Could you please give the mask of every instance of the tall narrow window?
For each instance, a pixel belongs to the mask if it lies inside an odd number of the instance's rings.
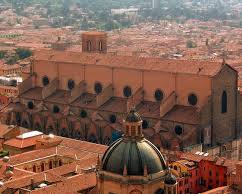
[[[87,41],[87,50],[90,51],[91,51],[92,44],[91,41]]]
[[[36,170],[36,165],[33,165],[33,172],[36,172],[37,168]]]
[[[103,49],[102,41],[99,41],[99,51],[102,51]]]
[[[41,163],[41,171],[43,172],[45,169],[45,164],[43,163]]]
[[[222,102],[221,107],[222,105],[221,109],[222,108],[221,112],[224,113],[228,112],[227,111],[227,95],[226,91],[223,91],[222,96]]]
[[[53,167],[52,161],[49,161],[49,169],[52,169]]]

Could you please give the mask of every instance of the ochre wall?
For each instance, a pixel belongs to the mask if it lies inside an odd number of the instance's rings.
[[[109,84],[113,84],[114,88],[114,96],[123,97],[123,88],[126,86],[131,86],[133,95],[140,87],[143,87],[145,92],[144,95],[144,99],[148,101],[155,101],[154,93],[157,89],[161,89],[164,93],[164,99],[170,95],[174,90],[178,96],[177,103],[185,106],[189,105],[187,98],[189,94],[193,93],[198,96],[198,102],[197,106],[201,107],[202,105],[206,103],[207,97],[211,95],[211,81],[210,77],[204,76],[184,74],[174,74],[166,72],[149,71],[145,71],[130,69],[118,68],[112,68],[101,66],[89,65],[66,63],[55,63],[51,64],[51,62],[37,61],[34,66],[34,70],[37,74],[37,85],[42,87],[42,76],[48,75],[50,81],[59,76],[60,84],[60,89],[68,90],[67,83],[69,79],[73,79],[76,84],[85,79],[87,83],[87,91],[94,94],[94,84],[99,81],[103,86],[103,88],[107,87]]]

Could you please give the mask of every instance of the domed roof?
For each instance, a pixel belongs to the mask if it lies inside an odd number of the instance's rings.
[[[169,185],[173,185],[177,183],[176,178],[175,176],[170,173],[165,177],[164,183]]]
[[[138,111],[137,113],[136,111],[133,107],[128,114],[126,118],[126,122],[137,122],[142,121],[142,120],[139,114],[138,115]]]
[[[147,174],[154,174],[166,169],[166,164],[163,157],[159,151],[152,143],[147,140],[143,138],[139,140],[134,140],[127,138],[121,138],[112,144],[107,150],[104,155],[102,159],[102,170],[118,174],[123,175],[124,169],[126,166],[127,175],[140,176],[144,176],[144,171],[146,165],[147,168]]]

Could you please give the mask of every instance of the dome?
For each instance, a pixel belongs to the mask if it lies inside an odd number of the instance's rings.
[[[131,139],[127,138],[121,138],[112,144],[107,150],[104,155],[102,159],[102,170],[113,173],[123,175],[124,167],[126,167],[127,175],[138,176],[144,176],[144,171],[145,165],[147,168],[147,174],[152,174],[157,173],[166,169],[166,164],[163,157],[158,149],[150,142],[144,138],[135,141]]]
[[[138,122],[142,121],[142,120],[140,116],[136,111],[134,108],[132,109],[131,109],[126,118],[126,122]]]
[[[174,175],[170,174],[168,174],[165,178],[164,183],[169,185],[173,185],[177,183],[176,178]]]

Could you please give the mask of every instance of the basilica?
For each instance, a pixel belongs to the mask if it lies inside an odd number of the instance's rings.
[[[58,49],[58,43],[55,49],[35,51],[33,58],[30,72],[19,88],[19,96],[13,100],[8,106],[1,110],[1,122],[12,125],[17,125],[49,134],[53,134],[103,144],[109,145],[124,134],[125,138],[113,145],[121,148],[128,147],[137,155],[142,149],[142,145],[146,145],[152,150],[152,145],[144,141],[140,144],[141,149],[135,145],[130,146],[125,139],[129,132],[122,130],[123,117],[134,107],[142,116],[143,135],[157,147],[174,150],[181,150],[190,146],[201,144],[209,146],[216,145],[233,139],[241,135],[241,111],[240,107],[241,99],[238,89],[238,72],[224,61],[219,62],[188,60],[176,60],[147,57],[127,56],[121,56],[108,52],[108,42],[106,32],[83,32],[82,39],[82,51],[78,52],[67,51],[63,48]],[[104,162],[104,168],[109,168],[109,157],[111,153],[107,153]],[[127,165],[124,169],[117,169],[118,174],[130,171]],[[143,172],[144,168],[139,167],[139,173]],[[159,157],[158,153],[154,152],[154,157]],[[160,163],[158,169],[165,168]],[[150,169],[152,174],[157,171]],[[100,174],[100,178],[105,176]]]

